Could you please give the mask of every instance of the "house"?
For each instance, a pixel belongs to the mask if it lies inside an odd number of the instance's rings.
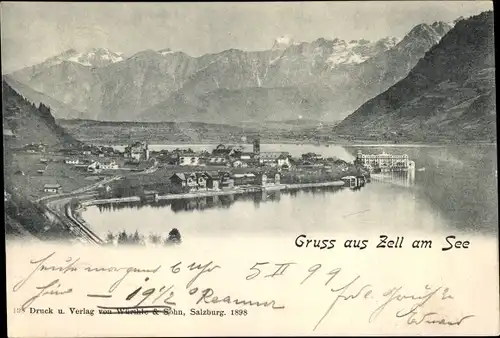
[[[267,165],[265,166],[277,167],[277,166],[281,167],[285,165],[290,166],[290,162],[289,160],[290,156],[288,152],[261,152],[260,155],[260,159],[259,157],[260,164]]]
[[[237,159],[231,163],[231,166],[237,168],[247,168],[249,166],[248,161],[242,160]]]
[[[263,186],[275,185],[279,185],[280,183],[280,174],[276,172],[277,173],[259,173],[256,177],[256,184]]]
[[[90,172],[97,172],[101,171],[100,163],[95,161],[88,165],[87,167],[87,171]]]
[[[220,187],[222,189],[229,189],[234,188],[235,182],[230,173],[226,172],[221,172],[219,173]]]
[[[44,144],[40,143],[39,144],[35,143],[32,143],[25,146],[24,149],[25,150],[30,153],[40,152],[44,152],[46,151],[46,147]]]
[[[206,187],[207,185],[207,189],[214,190],[219,190],[220,186],[220,182],[218,177],[215,177],[205,172],[205,173],[207,177],[206,183],[207,181]]]
[[[100,169],[106,170],[117,169],[119,168],[115,161],[102,161],[104,162],[100,163]]]
[[[184,155],[180,155],[178,161],[178,165],[183,166],[199,166],[200,164],[200,156],[198,156],[194,154],[191,155],[183,154]]]
[[[68,164],[70,164],[75,165],[80,163],[79,159],[65,159],[65,163]]]
[[[45,165],[37,165],[37,173],[42,174],[45,172],[47,166]]]
[[[138,141],[126,147],[124,153],[124,157],[129,158],[131,158],[137,160],[149,160],[150,154],[149,148],[147,143]]]
[[[142,195],[141,198],[143,201],[157,201],[158,199],[158,195],[159,195],[158,191],[154,190],[145,190]]]
[[[241,160],[250,160],[254,158],[255,154],[250,152],[240,152],[242,153],[238,153],[240,161]]]
[[[230,146],[226,146],[222,144],[220,144],[212,151],[212,155],[214,156],[231,157],[237,157],[237,154],[242,152],[241,148],[237,147]]]
[[[175,186],[181,187],[182,188],[187,186],[187,184],[186,175],[183,173],[174,173],[169,179],[171,183]]]
[[[262,173],[258,173],[256,176],[255,184],[263,186],[267,185],[267,174],[263,172]]]
[[[303,160],[312,161],[321,160],[323,158],[321,154],[317,154],[312,152],[307,152],[309,153],[302,154],[301,156]]]
[[[62,190],[62,188],[60,184],[45,184],[43,188],[44,193],[45,192],[52,193],[60,193]]]
[[[224,156],[218,155],[212,155],[208,157],[208,159],[207,163],[211,165],[226,165],[228,162],[228,158]]]
[[[99,197],[109,197],[109,194],[110,196],[112,190],[110,186],[108,185],[100,185],[98,188],[98,193]]]
[[[252,173],[246,173],[244,174],[235,174],[232,176],[235,185],[247,185],[254,184],[256,179],[256,175]]]

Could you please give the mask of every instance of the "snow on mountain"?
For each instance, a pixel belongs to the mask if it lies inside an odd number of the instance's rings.
[[[163,55],[166,55],[174,53],[175,52],[170,49],[171,48],[166,48],[166,49],[159,50],[158,52]]]
[[[332,55],[325,61],[333,68],[334,68],[340,65],[344,65],[359,64],[384,51],[388,50],[393,47],[399,42],[399,38],[389,37],[390,38],[385,38],[375,42],[371,42],[367,40],[353,40],[347,43],[345,40],[334,40],[333,51]]]
[[[294,44],[294,38],[288,35],[284,35],[284,36],[279,37],[274,40],[272,48],[274,50],[281,50],[285,49]]]
[[[85,66],[96,67],[100,67],[104,66],[124,60],[124,55],[121,53],[113,52],[106,48],[94,48],[84,52],[80,53],[76,53],[72,56],[67,59],[67,61],[76,62],[81,64]]]
[[[112,63],[123,61],[125,58],[123,54],[118,52],[114,52],[106,48],[93,48],[82,52],[80,52],[74,49],[70,49],[58,55],[48,59],[44,63],[43,61],[43,66],[53,66],[59,64],[63,62],[72,62],[80,64],[84,66],[93,67],[101,67],[106,66]]]

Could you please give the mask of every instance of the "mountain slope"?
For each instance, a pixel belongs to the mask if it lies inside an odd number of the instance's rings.
[[[493,12],[489,11],[461,21],[441,39],[439,43],[432,47],[410,72],[408,76],[384,92],[366,103],[343,121],[334,129],[337,133],[354,135],[383,134],[388,130],[403,137],[424,140],[430,138],[477,139],[494,139],[496,114],[495,99],[495,74]]]
[[[321,38],[314,41],[297,43],[288,37],[277,38],[270,50],[251,52],[232,49],[195,58],[185,54],[167,49],[156,51],[149,50],[138,53],[126,59],[97,67],[87,65],[88,55],[84,58],[72,50],[63,55],[26,69],[11,74],[17,81],[58,100],[83,113],[82,118],[121,121],[168,121],[183,120],[188,115],[200,122],[213,122],[215,117],[224,119],[216,122],[225,123],[253,118],[255,122],[262,123],[270,119],[295,119],[299,114],[306,118],[330,121],[340,120],[370,98],[380,93],[405,76],[427,50],[445,34],[450,27],[443,23],[420,24],[401,40],[391,37],[372,42],[360,39],[348,42],[338,39],[329,40]],[[222,107],[228,115],[222,115],[216,110]],[[232,93],[236,96],[231,100],[227,100],[227,93]],[[297,106],[296,101],[310,104]],[[293,98],[293,93],[299,93],[297,100]]]
[[[66,116],[69,118],[80,118],[82,115],[82,113],[72,108],[66,104],[47,95],[43,93],[37,91],[28,86],[21,83],[17,81],[8,75],[3,77],[3,80],[13,89],[17,92],[22,94],[29,102],[34,103],[38,107],[40,103],[48,107],[50,107],[51,111],[55,118],[58,118],[62,116]]]
[[[56,122],[49,109],[42,105],[38,107],[29,102],[15,91],[4,81],[2,81],[2,105],[3,125],[4,129],[13,135],[4,136],[4,141],[5,149],[16,147],[21,147],[30,143],[38,143],[42,142],[52,149],[62,147],[68,147],[79,144],[79,141],[70,135],[61,127]]]

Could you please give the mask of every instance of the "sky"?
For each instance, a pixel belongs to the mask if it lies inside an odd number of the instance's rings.
[[[338,38],[346,40],[361,39],[375,40],[389,36],[402,37],[418,24],[439,21],[450,22],[461,16],[468,17],[493,8],[491,1],[416,1],[350,2],[283,2],[239,3],[235,2],[207,3],[129,3],[109,2],[105,3],[59,2],[1,2],[1,12],[2,74],[35,64],[71,48],[84,50],[95,47],[104,47],[116,52],[122,52],[127,56],[148,49],[157,50],[168,48],[195,56],[218,52],[231,48],[246,50],[262,50],[271,48],[274,40],[281,36],[291,36],[296,42],[311,41],[321,37],[327,39]]]

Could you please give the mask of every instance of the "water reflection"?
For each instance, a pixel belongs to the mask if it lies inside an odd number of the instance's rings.
[[[360,190],[332,188],[316,188],[242,195],[208,197],[191,200],[160,201],[151,204],[135,203],[104,205],[97,207],[89,207],[83,216],[96,231],[104,233],[121,229],[134,232],[138,227],[151,232],[169,230],[175,225],[184,234],[194,238],[202,233],[220,233],[239,235],[258,232],[273,234],[320,231],[332,232],[343,229],[354,233],[370,231],[417,229],[424,231],[478,231],[497,234],[498,228],[498,203],[496,171],[496,146],[469,146],[465,147],[398,147],[385,151],[396,154],[408,154],[415,163],[416,170],[412,173],[385,173],[372,175],[371,182]],[[350,153],[344,160],[351,160],[359,147],[339,147],[329,146],[329,152]],[[380,147],[364,147],[363,152],[376,154],[383,151]]]
[[[168,208],[175,213],[184,212],[201,211],[209,209],[224,208],[229,208],[238,202],[247,201],[253,201],[255,207],[259,207],[261,203],[276,202],[280,202],[282,191],[274,191],[268,192],[264,191],[261,193],[253,193],[234,195],[228,195],[204,197],[188,199],[164,200],[159,200],[155,202],[148,202],[142,201],[122,203],[101,204],[96,206],[100,212],[112,212],[127,209],[134,209],[139,210],[145,208]],[[305,190],[306,193],[319,193],[320,188]],[[298,191],[289,191],[295,197]]]
[[[379,182],[388,183],[408,188],[415,185],[415,170],[411,170],[407,172],[392,172],[376,173],[371,175],[371,181],[375,182]]]
[[[415,161],[415,176],[408,183],[400,181],[395,177],[389,178],[383,175],[377,179],[376,174],[372,179],[386,182],[390,181],[394,184],[409,187],[413,186],[419,197],[425,200],[435,209],[436,213],[445,216],[452,227],[462,230],[477,231],[492,233],[498,233],[498,184],[495,174],[497,170],[497,158],[496,145],[467,145],[467,146],[401,147],[363,147],[363,153],[377,154],[384,151],[395,154],[408,154],[411,160]],[[344,147],[350,154],[355,155],[359,147]]]

